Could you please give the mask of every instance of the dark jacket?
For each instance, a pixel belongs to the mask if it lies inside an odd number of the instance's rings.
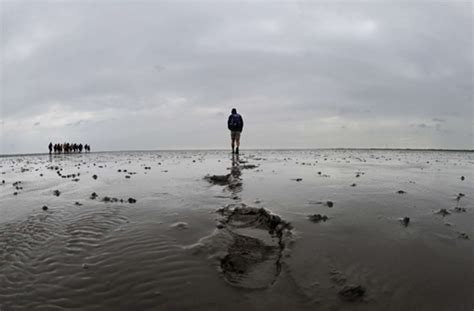
[[[241,115],[237,113],[233,114],[231,114],[228,119],[228,129],[232,131],[236,131],[241,132],[244,124],[243,119]]]

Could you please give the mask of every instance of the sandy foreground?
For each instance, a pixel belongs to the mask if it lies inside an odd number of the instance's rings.
[[[306,151],[244,151],[238,158],[225,151],[153,152],[126,152],[56,155],[0,157],[0,310],[376,310],[472,310],[474,306],[474,153],[463,152],[415,151],[310,150]]]

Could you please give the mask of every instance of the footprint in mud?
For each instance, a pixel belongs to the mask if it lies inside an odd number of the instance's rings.
[[[214,234],[201,240],[198,245],[209,249],[213,256],[219,258],[219,267],[224,279],[232,286],[251,289],[262,289],[271,286],[277,279],[281,271],[281,264],[283,252],[287,249],[291,238],[291,225],[277,216],[262,208],[251,207],[241,204],[231,204],[217,211],[224,217],[220,221]]]

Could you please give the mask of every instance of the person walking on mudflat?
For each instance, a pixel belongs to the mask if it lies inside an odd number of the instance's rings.
[[[232,153],[240,154],[239,153],[240,141],[240,137],[243,127],[244,124],[243,119],[241,115],[237,113],[237,111],[234,107],[231,112],[231,114],[228,119],[228,128],[231,132],[231,139]]]

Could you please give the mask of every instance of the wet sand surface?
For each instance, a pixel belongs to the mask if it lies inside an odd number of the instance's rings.
[[[474,208],[474,153],[427,151],[309,150],[305,151],[243,151],[239,158],[223,151],[156,152],[126,152],[56,155],[13,156],[0,158],[0,310],[401,310],[471,310],[474,306]]]

